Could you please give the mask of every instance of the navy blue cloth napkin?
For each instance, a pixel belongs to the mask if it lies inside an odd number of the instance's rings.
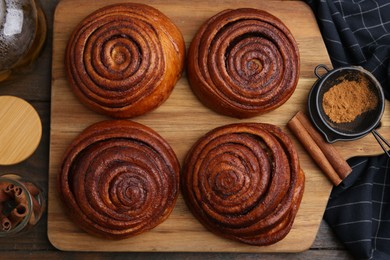
[[[359,259],[390,259],[390,159],[384,154],[379,156],[350,158],[348,162],[354,171],[338,186],[333,188],[325,213],[324,218],[352,255]],[[306,0],[314,12],[332,62],[333,67],[353,65],[361,66],[373,73],[380,82],[385,92],[386,99],[390,99],[390,0]]]
[[[324,216],[325,219],[352,255],[360,259],[390,259],[390,160],[386,154],[385,155],[370,157],[355,157],[347,160],[353,170],[351,174],[337,187],[333,188]]]
[[[390,0],[305,0],[311,7],[315,14],[321,30],[324,41],[334,67],[353,65],[358,65],[363,67],[374,74],[381,84],[385,91],[386,98],[390,99]]]

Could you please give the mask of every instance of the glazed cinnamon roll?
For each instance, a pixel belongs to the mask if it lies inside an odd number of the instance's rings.
[[[147,5],[130,3],[111,5],[100,9],[86,17],[75,29],[69,40],[66,50],[65,65],[67,76],[73,91],[80,101],[93,110],[117,118],[128,118],[144,114],[158,107],[167,99],[181,75],[183,70],[185,46],[181,32],[163,13]]]
[[[188,55],[188,77],[191,88],[198,98],[208,107],[222,114],[239,118],[250,117],[273,110],[285,103],[293,93],[298,82],[300,68],[299,53],[297,43],[288,28],[276,17],[262,10],[250,9],[224,10],[204,23],[195,36],[190,45]]]
[[[256,123],[242,123],[224,126],[214,129],[199,139],[197,143],[192,147],[185,160],[182,176],[182,190],[184,198],[193,215],[209,230],[221,236],[248,244],[260,246],[268,245],[278,242],[289,233],[300,204],[304,189],[304,174],[300,167],[297,153],[293,144],[287,135],[279,128],[273,125]]]
[[[136,235],[154,228],[165,220],[170,214],[174,207],[179,191],[179,176],[180,166],[175,154],[166,141],[153,130],[145,126],[134,122],[122,120],[115,120],[96,123],[86,129],[70,144],[65,153],[57,180],[57,189],[71,219],[88,233],[110,239],[121,239]]]

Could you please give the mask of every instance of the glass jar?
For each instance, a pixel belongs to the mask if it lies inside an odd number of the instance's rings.
[[[22,72],[27,69],[38,56],[45,40],[47,28],[45,16],[39,4],[38,0],[0,0],[0,82],[7,80],[15,72]]]
[[[19,235],[27,231],[38,223],[45,209],[45,197],[43,191],[35,184],[27,180],[25,180],[18,175],[12,174],[8,174],[0,176],[0,237],[7,237]]]

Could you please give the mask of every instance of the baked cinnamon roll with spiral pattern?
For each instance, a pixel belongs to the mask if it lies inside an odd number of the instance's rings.
[[[110,239],[121,239],[136,235],[149,230],[160,224],[169,216],[175,205],[179,191],[179,175],[180,167],[176,155],[166,141],[153,130],[141,124],[125,120],[101,121],[84,130],[70,145],[65,153],[57,180],[57,188],[60,196],[72,220],[88,233]]]
[[[221,114],[239,118],[245,118],[255,116],[273,110],[285,103],[293,93],[298,82],[300,66],[298,46],[293,36],[287,27],[279,19],[265,11],[254,9],[235,9],[222,11],[204,23],[195,36],[190,45],[188,55],[188,80],[193,91],[196,95],[205,105]]]
[[[122,3],[104,7],[94,12],[84,19],[75,29],[71,36],[66,49],[65,65],[67,76],[73,91],[80,101],[97,112],[116,118],[129,118],[144,114],[156,108],[164,102],[169,96],[182,73],[184,64],[185,44],[181,32],[163,13],[147,5],[130,3]]]
[[[273,125],[257,123],[242,123],[224,126],[214,129],[199,139],[197,143],[192,147],[185,160],[182,176],[182,190],[184,198],[193,215],[209,230],[221,236],[248,244],[260,246],[268,245],[278,242],[289,233],[300,204],[304,189],[304,174],[300,167],[297,153],[293,144],[288,136],[279,128]]]

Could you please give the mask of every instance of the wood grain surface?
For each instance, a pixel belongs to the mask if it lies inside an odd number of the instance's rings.
[[[0,133],[0,165],[9,165],[16,164],[28,158],[36,149],[40,142],[42,131],[42,126],[40,118],[33,106],[23,99],[13,96],[0,96],[0,126],[1,124]]]
[[[190,91],[185,74],[178,83],[169,99],[159,108],[151,113],[133,119],[156,130],[171,144],[181,163],[189,148],[199,137],[215,127],[234,122],[261,122],[270,123],[280,126],[293,138],[299,152],[302,167],[306,174],[306,187],[302,203],[292,230],[286,238],[274,245],[266,247],[255,247],[245,245],[218,237],[205,230],[191,215],[180,197],[172,214],[165,222],[151,231],[133,238],[119,241],[109,241],[93,237],[83,232],[69,220],[57,196],[55,185],[55,180],[64,151],[73,138],[89,125],[108,118],[86,109],[72,94],[64,74],[64,51],[69,35],[78,22],[91,12],[114,1],[101,0],[95,1],[62,0],[57,7],[54,20],[52,70],[51,123],[48,204],[48,237],[52,244],[60,250],[93,251],[129,251],[144,252],[159,251],[182,252],[295,252],[307,250],[312,244],[318,231],[329,195],[332,186],[286,127],[288,120],[299,110],[305,110],[307,94],[316,79],[313,73],[314,67],[320,63],[330,66],[330,62],[314,17],[308,6],[302,2],[294,1],[217,1],[211,6],[205,1],[191,1],[191,5],[183,1],[140,1],[155,7],[170,17],[183,33],[187,48],[198,27],[208,18],[220,11],[229,8],[252,7],[266,10],[278,17],[290,28],[299,45],[301,57],[301,72],[298,86],[294,94],[283,106],[268,114],[245,120],[239,120],[219,115],[204,107]],[[370,135],[358,141],[336,144],[343,156],[348,157],[361,154],[374,154],[382,151]],[[389,138],[388,107],[380,131]]]

